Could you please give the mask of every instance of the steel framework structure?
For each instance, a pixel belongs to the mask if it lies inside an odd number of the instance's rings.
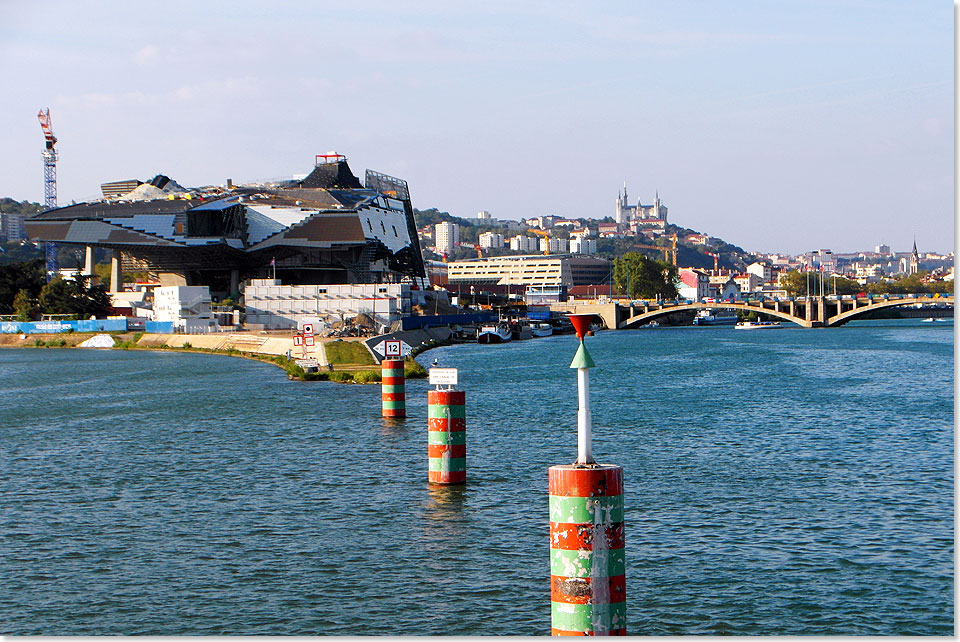
[[[57,208],[56,164],[58,156],[55,147],[57,139],[53,133],[49,110],[41,110],[38,116],[45,139],[45,147],[42,153],[44,169],[44,211]],[[45,245],[46,275],[48,283],[58,273],[57,244],[47,241]]]

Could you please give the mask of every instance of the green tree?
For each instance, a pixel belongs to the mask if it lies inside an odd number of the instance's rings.
[[[13,302],[14,313],[18,321],[28,322],[34,319],[37,309],[37,302],[32,298],[27,290],[21,288],[16,295]]]
[[[929,273],[924,271],[911,275],[905,276],[893,282],[887,282],[871,283],[866,286],[866,291],[871,294],[888,294],[932,293],[953,294],[953,281],[926,281]]]
[[[625,293],[632,298],[675,298],[678,294],[675,283],[677,278],[677,268],[670,263],[651,259],[639,252],[628,252],[614,260],[613,270],[614,286],[620,293]]]
[[[821,273],[813,271],[809,272],[794,270],[781,275],[778,284],[787,292],[788,296],[806,296],[808,292],[808,273],[809,275],[809,295],[816,296],[820,294],[820,285]],[[851,295],[864,291],[864,287],[855,281],[844,277],[823,276],[823,285],[826,294],[847,295]]]
[[[30,298],[36,298],[44,284],[45,280],[44,263],[41,258],[30,261],[0,265],[0,314],[15,314],[14,301],[18,293],[22,290],[26,290]]]
[[[112,305],[110,296],[102,285],[88,287],[89,277],[78,273],[73,280],[66,280],[60,277],[56,278],[42,288],[39,297],[39,304],[41,312],[49,314],[65,314],[76,315],[82,318],[93,316],[103,317],[107,314]]]
[[[788,296],[803,296],[807,294],[807,286],[806,275],[802,272],[797,270],[794,270],[781,274],[778,281],[779,286],[787,292]]]

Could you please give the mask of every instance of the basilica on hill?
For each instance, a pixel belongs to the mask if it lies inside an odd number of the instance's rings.
[[[667,223],[667,207],[662,204],[657,191],[653,205],[644,205],[638,200],[637,205],[630,205],[627,192],[626,183],[622,192],[617,196],[615,217],[616,223],[625,231],[629,228],[635,235],[644,229],[654,229],[665,230]]]

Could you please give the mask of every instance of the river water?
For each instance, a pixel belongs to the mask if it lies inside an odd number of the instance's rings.
[[[576,374],[569,367],[577,339],[563,336],[496,346],[462,345],[431,350],[419,360],[458,368],[467,400],[468,485],[435,489],[426,484],[426,381],[407,381],[407,421],[381,420],[379,387],[288,381],[281,369],[252,361],[202,354],[44,349],[0,350],[0,618],[2,633],[38,635],[337,634],[548,634],[550,622],[547,468],[576,458]],[[628,631],[632,635],[738,634],[821,635],[870,634],[953,635],[954,344],[953,322],[859,321],[837,329],[743,332],[725,328],[663,328],[598,333],[587,342],[598,367],[591,371],[595,457],[624,468]]]

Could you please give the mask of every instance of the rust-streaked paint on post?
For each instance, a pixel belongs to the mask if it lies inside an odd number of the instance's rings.
[[[594,464],[587,466],[575,464],[549,467],[550,542],[551,550],[551,634],[556,635],[626,635],[625,596],[625,575],[622,468],[614,465]]]
[[[466,441],[465,392],[456,390],[428,390],[428,481],[432,484],[446,485],[464,483],[466,479]]]

